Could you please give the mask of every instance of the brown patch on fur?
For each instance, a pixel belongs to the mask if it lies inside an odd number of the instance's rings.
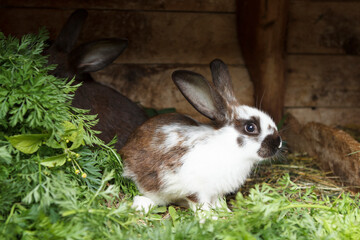
[[[171,113],[169,114],[165,114],[152,118],[155,119],[156,119],[156,125],[161,126],[176,124],[181,124],[185,126],[199,126],[199,123],[195,120],[187,116],[181,114],[175,113]]]
[[[235,105],[230,104],[232,103],[226,102],[226,109],[228,116],[229,117],[234,116],[234,111],[233,106]],[[227,119],[230,120],[232,119]]]
[[[172,171],[176,171],[182,164],[179,160],[180,159],[183,157],[188,150],[188,148],[187,147],[178,146],[171,148],[168,152],[162,155],[160,160],[165,164],[163,165]]]
[[[258,151],[258,155],[262,157],[263,158],[269,158],[275,155],[279,149],[279,144],[280,146],[281,139],[277,131],[276,130],[273,134],[266,136],[262,143],[260,148]]]
[[[234,116],[234,106],[238,105],[237,101],[236,103],[235,101],[233,104],[225,102],[226,104],[226,110],[223,111],[226,111],[227,116],[221,120],[216,120],[211,122],[211,125],[215,128],[213,129],[217,130],[223,127],[230,122],[234,120],[230,118],[232,117],[230,116]]]
[[[258,132],[261,133],[261,128],[260,121],[259,117],[256,117],[254,116],[250,118],[252,119],[252,120],[256,125],[258,129]]]
[[[260,121],[258,117],[251,117],[251,119],[239,119],[235,120],[235,127],[237,130],[238,131],[243,134],[252,137],[257,137],[260,135],[261,131]],[[256,126],[258,130],[258,133],[250,133],[245,130],[245,125],[250,123],[254,123]]]
[[[244,139],[242,137],[238,137],[237,140],[238,145],[241,147],[244,145]]]
[[[130,172],[126,177],[132,178],[137,184],[140,187],[147,191],[159,191],[163,183],[162,182],[161,176],[164,170],[168,169],[175,172],[182,164],[179,160],[189,149],[180,145],[183,140],[179,134],[179,144],[169,149],[164,149],[163,145],[166,139],[166,134],[160,133],[158,131],[159,127],[176,124],[176,123],[188,126],[195,126],[199,125],[196,121],[186,116],[174,113],[176,114],[168,114],[160,115],[149,120],[138,128],[129,139],[125,146],[121,149],[120,153],[123,158],[125,173]]]
[[[199,201],[198,197],[195,193],[193,194],[192,194],[186,197],[187,199],[195,203],[198,203]]]
[[[225,126],[227,123],[226,121],[214,121],[210,123],[211,126],[216,130],[217,130]]]

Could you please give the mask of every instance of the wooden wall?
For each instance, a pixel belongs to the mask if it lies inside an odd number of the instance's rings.
[[[94,74],[94,78],[117,89],[133,100],[139,102],[145,106],[158,108],[175,107],[180,111],[196,116],[196,111],[187,103],[171,81],[171,72],[177,69],[186,69],[196,71],[210,79],[209,62],[215,58],[220,58],[229,65],[238,97],[242,103],[253,105],[253,86],[246,71],[237,39],[236,22],[236,0],[185,0],[181,1],[161,0],[139,0],[127,1],[105,0],[99,1],[71,0],[55,1],[35,0],[31,1],[21,0],[2,0],[0,11],[0,31],[18,36],[31,32],[37,32],[40,26],[45,26],[49,29],[51,38],[55,38],[62,25],[74,9],[85,8],[89,13],[88,19],[80,37],[79,43],[103,37],[123,37],[129,39],[129,47],[111,66]],[[360,1],[350,0],[290,0],[286,39],[287,65],[286,78],[285,109],[296,116],[301,122],[316,121],[331,125],[360,124]]]
[[[196,117],[197,113],[176,88],[171,79],[171,73],[177,69],[185,69],[199,72],[210,80],[211,76],[208,64],[215,58],[219,58],[229,65],[229,69],[233,79],[237,96],[243,104],[253,104],[253,87],[243,63],[237,39],[236,22],[236,0],[207,0],[195,1],[191,0],[175,1],[154,0],[150,1],[87,1],[83,0],[77,1],[52,1],[38,0],[32,1],[21,0],[17,1],[5,1],[6,8],[0,10],[0,29],[5,32],[20,36],[28,32],[36,32],[40,26],[45,26],[49,29],[51,38],[55,38],[62,25],[74,9],[83,8],[88,9],[88,17],[78,43],[105,37],[121,37],[129,39],[129,46],[121,56],[109,67],[92,75],[96,80],[112,86],[133,100],[147,107],[161,108],[174,107],[179,111]]]
[[[316,121],[331,125],[360,124],[360,1],[308,0],[292,0],[290,6],[287,39],[287,68],[285,104],[286,110],[293,114],[302,122]]]

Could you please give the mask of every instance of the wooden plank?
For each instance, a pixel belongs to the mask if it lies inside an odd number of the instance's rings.
[[[357,2],[360,0],[292,0],[295,1],[304,1],[319,2],[335,2],[339,3],[346,2]]]
[[[201,74],[209,80],[211,80],[211,75],[209,65],[170,65],[148,64],[144,65],[136,64],[113,64],[108,67],[96,73],[92,73],[92,77],[97,81],[114,88],[132,100],[139,103],[144,106],[159,109],[175,107],[179,112],[184,113],[201,120],[200,114],[188,103],[172,81],[171,76],[172,72],[176,70],[182,69],[196,72]],[[253,105],[253,86],[244,67],[239,65],[235,66],[231,65],[229,69],[233,81],[235,93],[240,104]]]
[[[4,6],[9,8],[12,7],[41,8],[49,8],[72,9],[82,8],[89,9],[100,9],[123,10],[146,10],[169,11],[187,11],[210,12],[236,12],[236,0],[195,0],[197,1],[189,0],[174,1],[154,0],[149,1],[139,0],[123,1],[113,0],[76,0],[78,1],[70,0],[53,1],[43,0],[34,0],[30,1],[26,0],[2,0]]]
[[[290,113],[298,119],[301,124],[312,122],[318,122],[326,125],[333,126],[359,125],[360,125],[360,108],[314,108],[316,109],[310,108],[286,108],[285,112]]]
[[[287,75],[285,99],[285,106],[290,107],[360,107],[360,56],[329,56],[315,55],[311,56],[303,55],[289,55],[287,58]]]
[[[121,63],[182,63],[207,64],[215,58],[221,58],[226,64],[239,64],[243,63],[237,40],[236,25],[236,14],[195,13],[173,12],[152,12],[91,10],[81,35],[79,42],[83,42],[106,37],[121,37],[129,39],[129,47],[116,62]],[[73,10],[47,9],[0,9],[0,29],[6,34],[12,33],[17,37],[29,32],[37,32],[40,26],[45,26],[49,29],[52,40]]]
[[[311,53],[334,54],[341,54],[360,55],[360,1],[353,2],[349,1],[344,2],[340,1],[334,2],[321,2],[299,1],[292,1],[290,6],[289,15],[287,43],[287,51],[290,53]]]
[[[262,100],[262,108],[272,116],[275,122],[279,122],[283,115],[284,97],[285,67],[284,55],[285,47],[285,33],[287,18],[288,0],[278,0],[269,2],[265,0],[256,1],[252,0],[239,0],[238,23],[240,43],[244,59],[255,88],[255,97],[258,101]]]

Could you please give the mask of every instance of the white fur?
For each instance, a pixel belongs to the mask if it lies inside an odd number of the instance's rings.
[[[221,205],[219,199],[228,193],[236,191],[245,181],[251,171],[254,164],[263,159],[258,155],[258,151],[264,138],[276,130],[276,126],[272,119],[266,114],[254,108],[246,106],[238,106],[233,108],[233,116],[227,116],[236,119],[250,119],[255,116],[260,120],[261,134],[256,138],[241,134],[234,126],[230,124],[216,130],[212,126],[198,123],[198,126],[185,126],[178,123],[165,125],[159,128],[156,133],[167,136],[162,145],[153,146],[164,152],[169,152],[173,147],[178,146],[181,142],[181,146],[190,149],[180,160],[182,165],[175,171],[168,169],[162,169],[160,177],[162,185],[160,190],[156,192],[144,192],[139,185],[139,191],[145,196],[135,196],[134,201],[133,208],[147,212],[154,206],[159,205],[165,205],[176,202],[195,193],[198,199],[198,203],[196,204],[187,199],[188,205],[195,211],[209,211],[213,208],[217,208]],[[238,137],[242,137],[242,144],[240,147],[237,141]],[[136,177],[131,173],[127,173],[133,176],[136,182]]]
[[[157,206],[156,205],[153,200],[147,197],[141,196],[135,196],[133,202],[132,208],[133,208],[137,211],[142,211],[146,213],[153,207]]]
[[[150,143],[153,150],[150,156],[157,156],[154,154],[164,154],[158,159],[153,161],[161,160],[177,147],[181,156],[178,163],[169,165],[160,163],[161,169],[156,169],[160,189],[153,192],[144,192],[138,184],[139,190],[145,197],[136,197],[135,207],[149,211],[152,205],[164,205],[185,199],[193,210],[199,209],[207,211],[222,205],[220,200],[225,194],[236,191],[245,181],[251,171],[253,165],[264,159],[259,155],[265,151],[260,151],[262,142],[268,135],[272,135],[277,129],[275,124],[269,116],[260,110],[244,105],[238,105],[232,90],[230,77],[226,66],[222,61],[217,59],[210,64],[212,72],[214,85],[205,83],[205,79],[200,74],[184,71],[175,71],[172,76],[173,80],[185,96],[199,112],[210,118],[214,118],[217,124],[224,124],[223,115],[228,123],[218,129],[211,125],[200,124],[188,125],[186,119],[183,124],[179,121],[165,125],[157,125],[153,132],[151,131],[153,141]],[[251,120],[255,118],[259,120],[260,128],[260,135],[244,134],[245,129],[238,129],[243,120]],[[125,169],[125,173],[137,182],[136,176]],[[191,197],[196,197],[197,204],[191,203]],[[225,102],[219,101],[219,93]],[[214,91],[207,91],[206,86]],[[200,92],[194,92],[191,88]],[[184,148],[185,153],[181,152]]]
[[[182,146],[191,149],[179,160],[183,164],[176,172],[163,169],[161,178],[163,185],[160,191],[156,193],[142,193],[151,199],[157,205],[165,205],[180,199],[184,199],[188,196],[195,193],[198,194],[199,201],[203,209],[209,209],[217,205],[217,200],[225,194],[237,190],[245,181],[251,171],[253,164],[263,159],[256,154],[260,147],[262,140],[269,134],[273,133],[274,129],[268,130],[269,125],[275,129],[277,128],[270,117],[257,109],[245,106],[235,108],[236,118],[249,119],[254,116],[258,117],[263,128],[258,140],[247,136],[241,135],[233,126],[229,125],[214,131],[213,127],[207,125],[195,126],[184,126],[180,124],[172,124],[164,126],[158,129],[158,132],[168,136],[162,146],[158,146],[165,152],[182,142]],[[239,146],[236,139],[240,136],[243,137],[244,146]]]
[[[259,117],[260,121],[260,125],[267,128],[267,127],[269,124],[272,128],[277,129],[276,125],[273,120],[269,115],[258,109],[244,105],[240,105],[242,106],[235,107],[233,111],[237,114],[234,117],[234,119],[238,119],[240,118],[244,119],[248,119],[252,117],[252,116],[256,116]],[[270,134],[274,132],[266,129],[263,129],[263,135],[266,134]]]

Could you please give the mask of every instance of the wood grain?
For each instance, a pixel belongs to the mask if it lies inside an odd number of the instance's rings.
[[[255,99],[262,99],[262,108],[272,116],[275,122],[279,122],[283,114],[284,99],[285,65],[285,37],[287,18],[288,0],[273,0],[271,3],[265,0],[256,1],[250,0],[238,0],[238,19],[239,39],[245,62],[248,68],[251,79],[254,83],[255,95]]]
[[[211,80],[211,75],[209,65],[170,65],[148,64],[144,65],[138,64],[113,64],[103,70],[92,74],[93,78],[97,81],[114,88],[132,100],[139,103],[144,106],[158,109],[169,108],[176,108],[178,112],[184,113],[198,119],[202,120],[201,116],[186,100],[177,88],[171,79],[171,75],[173,71],[182,69],[196,72],[201,74],[209,80]],[[246,70],[243,66],[229,66],[229,70],[233,81],[235,93],[238,99],[241,104],[253,105],[253,87]]]
[[[239,64],[243,63],[237,40],[236,25],[236,14],[228,14],[180,12],[161,12],[90,10],[87,20],[79,40],[80,43],[100,38],[113,37],[120,37],[129,39],[128,49],[115,61],[119,63],[178,63],[207,64],[215,58],[220,58],[228,64]],[[41,25],[49,29],[51,38],[54,39],[63,24],[73,10],[53,9],[41,9],[11,8],[9,9],[0,9],[0,29],[6,34],[10,33],[16,36],[21,36],[26,33],[37,32]]]
[[[289,55],[287,65],[287,79],[286,84],[285,107],[335,107],[339,108],[344,107],[360,107],[360,56],[334,56],[314,55],[310,56],[304,55]]]
[[[338,108],[286,108],[285,113],[290,113],[302,124],[313,122],[318,122],[330,126],[337,126],[356,125],[360,125],[360,108],[344,108],[340,107]]]
[[[235,0],[195,0],[197,1],[189,0],[174,1],[158,0],[133,0],[129,1],[107,0],[98,1],[100,0],[63,0],[59,1],[37,0],[27,1],[29,0],[2,0],[2,4],[6,7],[44,8],[50,8],[73,9],[81,8],[90,9],[101,9],[124,10],[145,10],[168,11],[188,11],[211,12],[235,12],[236,7]]]
[[[290,6],[289,15],[287,43],[287,51],[290,53],[308,53],[331,54],[341,54],[360,55],[360,1],[300,1],[292,1]]]

